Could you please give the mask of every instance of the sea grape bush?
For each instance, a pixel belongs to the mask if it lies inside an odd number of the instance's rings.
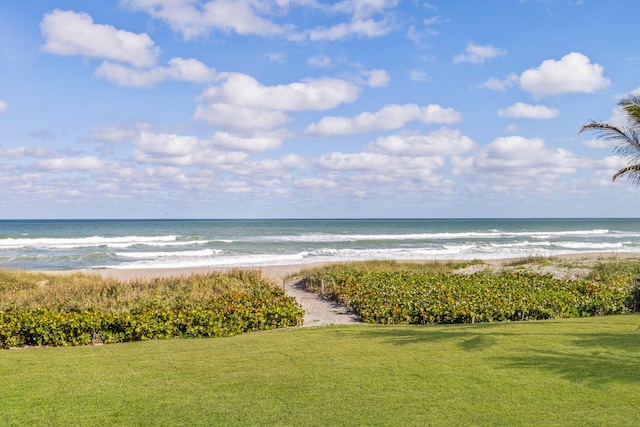
[[[307,289],[319,292],[323,288],[327,297],[342,302],[359,314],[364,323],[432,324],[489,322],[588,316],[630,312],[633,303],[631,280],[623,277],[609,278],[606,282],[595,280],[565,280],[529,272],[502,272],[495,274],[482,272],[469,275],[440,273],[426,274],[407,272],[381,272],[346,266],[333,266],[313,272],[305,279]]]
[[[149,282],[128,283],[115,281],[90,281],[80,287],[89,293],[78,294],[78,290],[65,294],[63,284],[34,287],[25,280],[22,289],[20,280],[4,281],[0,289],[0,348],[23,346],[61,346],[189,337],[217,337],[234,335],[246,332],[295,326],[303,321],[303,310],[283,291],[257,274],[238,273],[227,274],[196,275],[185,278],[159,279]],[[59,285],[59,297],[41,296]],[[27,296],[17,296],[16,292],[34,294]],[[114,299],[120,300],[120,304],[113,304]]]

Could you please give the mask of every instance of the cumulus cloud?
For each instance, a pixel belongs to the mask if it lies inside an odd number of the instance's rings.
[[[124,141],[131,140],[138,135],[138,131],[133,129],[126,128],[118,126],[109,125],[109,126],[96,127],[89,130],[89,140],[111,143],[120,143]]]
[[[376,88],[377,87],[386,87],[390,80],[390,77],[387,71],[382,69],[376,69],[374,70],[363,71],[363,75],[365,76],[366,80],[368,86]]]
[[[280,138],[264,136],[258,137],[243,137],[226,132],[215,132],[211,140],[213,145],[226,149],[247,152],[260,152],[280,148],[282,140]]]
[[[556,109],[547,107],[543,105],[532,105],[519,102],[497,112],[501,117],[510,118],[520,118],[543,119],[549,119],[557,117],[560,112]]]
[[[216,0],[208,1],[202,4],[189,0],[119,0],[122,5],[131,9],[146,12],[151,16],[169,24],[172,30],[180,34],[187,40],[208,35],[212,31],[233,32],[243,35],[259,35],[268,36],[282,34],[286,29],[260,15],[268,12],[274,7],[283,3],[281,2],[272,3],[259,0]]]
[[[444,108],[438,105],[429,105],[422,107],[415,104],[407,104],[403,105],[391,104],[374,113],[366,112],[352,118],[326,116],[317,123],[308,126],[304,133],[311,135],[344,135],[394,129],[399,128],[412,121],[418,120],[424,123],[436,123],[451,124],[459,121],[462,117],[460,113],[451,108]]]
[[[459,131],[446,128],[442,128],[427,134],[394,135],[383,137],[377,139],[366,147],[367,151],[396,156],[439,156],[457,154],[466,152],[475,149],[478,145],[471,139],[462,135]]]
[[[476,173],[483,176],[498,179],[509,179],[515,177],[534,182],[539,179],[555,178],[560,175],[575,173],[579,167],[585,166],[585,160],[576,156],[567,150],[559,148],[548,148],[542,139],[537,138],[529,139],[519,136],[500,137],[487,145],[482,147],[476,155],[465,159],[457,158],[452,161],[455,173]]]
[[[490,59],[506,54],[506,50],[495,47],[491,45],[480,45],[473,43],[467,43],[465,54],[456,55],[453,59],[453,63],[462,63],[466,62],[474,64],[481,64]]]
[[[39,147],[23,146],[21,147],[17,147],[4,150],[0,148],[0,158],[18,159],[27,157],[42,158],[50,158],[59,156],[59,154],[56,150],[49,148],[43,147]]]
[[[56,9],[52,12],[44,15],[39,27],[46,42],[42,47],[44,51],[55,55],[68,56],[78,55],[87,57],[103,59],[125,63],[137,68],[154,66],[160,50],[146,33],[139,34],[117,29],[113,26],[94,23],[92,18],[89,14]]]
[[[387,34],[393,30],[388,9],[398,6],[398,0],[346,0],[330,5],[325,5],[313,0],[213,0],[202,2],[195,2],[191,0],[120,0],[120,4],[132,10],[144,11],[153,17],[169,24],[172,30],[182,35],[184,39],[188,40],[209,35],[213,31],[245,35],[280,36],[293,40],[338,40],[353,36],[373,38]],[[318,27],[300,31],[294,24],[277,24],[274,17],[281,17],[287,14],[290,8],[294,5],[318,10],[331,15],[343,13],[349,15],[348,21],[325,27]],[[386,16],[382,21],[373,18],[382,14]]]
[[[582,142],[582,145],[586,146],[586,147],[598,149],[608,148],[608,146],[606,142],[600,139],[592,139]]]
[[[222,103],[205,103],[197,106],[193,117],[198,120],[204,120],[212,126],[225,130],[239,131],[264,130],[274,129],[291,121],[291,117],[282,111],[263,110],[255,108],[246,108],[235,105],[231,105]]]
[[[573,52],[564,56],[558,61],[551,59],[543,61],[540,66],[524,71],[521,75],[519,80],[521,88],[525,91],[531,93],[536,97],[540,97],[568,93],[591,93],[609,86],[610,80],[603,76],[604,68],[598,64],[592,64],[587,56],[577,52]]]
[[[236,151],[228,151],[217,149],[212,141],[188,135],[161,134],[143,131],[133,140],[134,148],[132,158],[138,162],[149,163],[156,163],[164,165],[179,166],[204,165],[234,164],[244,162],[249,158],[247,153]]]
[[[376,192],[385,187],[394,191],[435,191],[445,193],[449,192],[455,187],[455,183],[443,177],[439,172],[445,164],[444,156],[431,156],[425,157],[417,156],[391,156],[383,154],[367,152],[353,153],[332,152],[323,155],[316,159],[314,163],[320,173],[327,176],[327,178],[317,178],[319,183],[326,179],[338,184],[335,188],[342,192],[348,192],[359,196],[369,192]]]
[[[202,83],[211,81],[216,78],[216,74],[215,69],[207,67],[205,64],[195,59],[172,58],[168,63],[168,67],[156,67],[145,69],[135,69],[119,64],[106,61],[97,68],[95,72],[95,76],[104,78],[113,82],[120,86],[133,87],[150,87],[168,79],[179,81],[185,81],[195,83]]]
[[[333,61],[332,60],[329,56],[320,54],[322,55],[320,55],[312,56],[307,59],[307,64],[313,67],[322,68],[327,68],[332,66],[333,65]]]
[[[234,73],[229,75],[225,82],[204,91],[200,98],[203,102],[220,103],[247,108],[287,111],[322,110],[334,108],[343,103],[349,103],[355,101],[359,95],[361,90],[358,86],[345,80],[330,78],[310,79],[299,82],[284,85],[266,86],[247,75],[238,73]]]
[[[500,79],[492,77],[487,80],[477,87],[487,89],[493,90],[500,91],[506,91],[507,89],[512,87],[518,82],[519,78],[517,75],[512,73],[504,79]]]
[[[269,62],[281,64],[285,63],[287,59],[287,54],[282,52],[272,52],[265,54],[265,56],[269,61]]]
[[[331,8],[335,11],[352,14],[354,19],[361,19],[369,17],[375,14],[381,13],[390,8],[397,6],[399,0],[346,0],[335,3]]]
[[[335,41],[347,38],[353,36],[365,38],[373,38],[383,36],[389,34],[392,30],[392,26],[386,21],[377,21],[373,19],[365,19],[363,20],[357,20],[350,22],[342,23],[329,27],[317,27],[306,32],[306,36],[313,41]]]
[[[290,111],[321,110],[334,108],[341,104],[355,101],[362,90],[358,86],[345,80],[330,78],[310,79],[294,83],[271,86],[264,85],[248,75],[233,73],[228,75],[225,81],[204,91],[199,98],[200,103],[196,108],[194,118],[206,121],[222,130],[244,131],[274,129],[291,121],[291,117],[284,112]]]
[[[57,171],[88,171],[102,169],[105,165],[104,161],[98,158],[91,156],[87,156],[85,157],[66,157],[54,158],[43,160],[37,163],[38,168]]]
[[[9,109],[9,105],[6,101],[0,100],[0,114],[1,114],[5,112]]]
[[[425,72],[420,70],[411,70],[410,73],[410,77],[412,81],[429,81],[430,79],[429,75]]]
[[[293,181],[295,187],[307,190],[321,190],[334,189],[338,187],[338,183],[333,180],[321,178],[304,178]]]
[[[374,153],[346,153],[335,152],[321,155],[315,162],[317,166],[323,169],[334,171],[393,171],[394,174],[403,171],[418,169],[440,169],[444,164],[444,159],[441,157],[397,157]]]
[[[339,40],[351,37],[372,38],[383,36],[391,32],[394,28],[390,15],[389,9],[395,8],[398,4],[398,0],[346,0],[335,3],[330,9],[334,12],[345,13],[351,16],[350,21],[346,22],[342,22],[328,27],[321,26],[305,31],[303,35],[311,40],[318,41],[322,40],[333,41]],[[384,14],[385,18],[381,20],[376,20],[374,16]]]

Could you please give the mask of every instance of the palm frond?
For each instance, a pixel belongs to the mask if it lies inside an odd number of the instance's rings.
[[[627,97],[619,102],[619,106],[625,114],[630,124],[630,126],[636,129],[640,128],[640,96],[634,95],[628,95]]]
[[[612,181],[615,181],[618,177],[623,177],[636,184],[640,184],[640,164],[635,164],[623,168],[618,171],[613,177]]]
[[[594,121],[580,128],[579,133],[586,131],[593,131],[599,139],[601,139],[614,149],[614,153],[621,156],[629,158],[640,158],[640,139],[638,134],[634,129],[626,128],[620,128],[606,123]],[[639,110],[639,126],[640,124],[640,108]]]

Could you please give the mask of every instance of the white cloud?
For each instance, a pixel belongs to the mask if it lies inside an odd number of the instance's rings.
[[[220,85],[211,87],[204,91],[200,98],[206,102],[227,104],[247,108],[270,110],[291,111],[314,110],[324,110],[334,108],[343,103],[349,103],[355,101],[359,95],[361,90],[358,86],[345,80],[330,78],[310,79],[285,85],[265,86],[250,76],[238,73],[233,73]]]
[[[349,14],[351,18],[349,22],[343,22],[327,27],[320,26],[310,30],[305,31],[303,34],[311,40],[325,40],[334,41],[343,39],[354,36],[359,37],[373,38],[383,36],[392,31],[394,27],[390,18],[393,14],[387,10],[394,8],[398,5],[398,0],[346,0],[335,3],[331,8],[332,12],[337,12]],[[376,15],[385,15],[385,19],[377,20],[372,17]]]
[[[107,127],[102,127],[90,129],[89,134],[89,140],[94,141],[106,142],[111,143],[120,143],[126,140],[130,140],[138,134],[135,131],[114,126],[105,126]]]
[[[304,133],[311,135],[344,135],[394,129],[402,127],[409,122],[419,120],[424,123],[437,123],[450,124],[459,121],[462,117],[460,113],[451,108],[444,108],[438,105],[430,105],[422,107],[415,104],[407,104],[403,105],[392,104],[384,106],[381,110],[374,113],[365,112],[353,118],[337,117],[324,117],[317,123],[308,126]]]
[[[560,112],[556,109],[547,107],[543,105],[532,105],[519,102],[497,112],[501,117],[510,118],[520,118],[543,119],[549,119],[557,117]]]
[[[428,81],[431,79],[430,78],[426,72],[419,70],[411,70],[410,75],[411,80],[416,81]]]
[[[286,0],[213,0],[202,2],[195,2],[191,0],[120,0],[120,4],[133,10],[144,11],[153,17],[168,23],[172,30],[182,35],[184,39],[188,40],[209,35],[213,30],[228,33],[232,32],[243,35],[276,36],[284,36],[291,40],[338,40],[353,36],[373,38],[387,34],[394,28],[390,23],[391,13],[387,10],[398,6],[398,0],[348,0],[329,5],[322,4],[313,0],[290,1]],[[341,22],[331,26],[299,31],[295,25],[291,24],[280,25],[274,21],[274,17],[284,16],[292,5],[316,9],[326,13],[345,13],[350,15],[349,22]],[[372,16],[385,14],[385,19],[378,21]]]
[[[333,11],[345,12],[353,15],[354,19],[361,19],[369,17],[375,14],[381,13],[390,8],[397,6],[399,0],[345,0],[336,3],[332,7]]]
[[[149,36],[145,33],[139,34],[117,29],[113,26],[94,23],[90,15],[57,9],[50,13],[45,14],[40,24],[40,28],[45,41],[42,49],[46,52],[57,55],[68,56],[77,55],[126,63],[138,68],[154,66],[159,50]]]
[[[333,65],[333,61],[332,60],[329,56],[320,54],[322,55],[320,55],[312,56],[307,59],[307,64],[313,67],[322,68],[328,68],[332,66]]]
[[[316,161],[316,165],[323,169],[334,171],[391,171],[392,174],[402,174],[407,173],[407,170],[422,169],[428,170],[441,168],[444,164],[444,158],[435,156],[431,157],[401,157],[391,156],[375,153],[346,153],[334,152],[320,156]]]
[[[591,64],[589,57],[577,52],[573,52],[564,56],[558,61],[551,59],[543,61],[539,67],[530,69],[523,72],[520,77],[520,85],[523,90],[530,93],[537,97],[568,93],[591,93],[609,86],[610,80],[603,76],[604,68],[598,64]]]
[[[270,137],[243,137],[225,132],[215,132],[212,138],[212,142],[213,144],[222,148],[246,152],[259,152],[276,149],[280,147],[282,142],[280,138]]]
[[[330,78],[310,79],[295,83],[271,86],[263,85],[253,78],[245,74],[231,73],[223,83],[206,89],[199,98],[200,104],[196,107],[195,118],[205,120],[210,124],[224,130],[241,131],[245,132],[258,129],[274,129],[292,120],[284,111],[324,110],[334,108],[341,104],[355,101],[362,90],[358,86],[345,80]]]
[[[227,151],[216,149],[212,141],[187,135],[167,134],[160,134],[142,131],[133,142],[135,148],[131,157],[138,162],[177,166],[206,165],[234,164],[244,162],[249,158],[247,153],[236,151]]]
[[[206,36],[212,31],[233,32],[243,35],[260,35],[267,36],[281,34],[285,32],[284,28],[260,16],[261,13],[268,13],[274,3],[258,0],[216,0],[208,1],[202,4],[189,0],[120,0],[121,4],[133,10],[143,11],[156,18],[168,23],[173,31],[180,33],[187,40]]]
[[[506,89],[514,86],[517,81],[518,83],[519,77],[515,74],[511,74],[506,78],[501,80],[496,78],[490,78],[477,87],[482,88],[493,90],[502,91],[506,91]]]
[[[629,165],[628,161],[624,158],[619,156],[609,156],[595,162],[595,171],[594,176],[598,179],[597,184],[607,186],[613,184],[613,176],[621,169]]]
[[[546,148],[544,141],[538,138],[530,139],[518,136],[500,137],[482,148],[476,155],[467,159],[455,158],[451,160],[455,174],[475,173],[487,179],[504,179],[508,180],[514,178],[520,179],[520,183],[528,182],[530,186],[534,186],[540,179],[554,179],[563,174],[571,174],[576,172],[579,167],[584,167],[588,162],[584,159],[576,156],[567,150],[559,148]]]
[[[316,159],[314,163],[322,177],[311,181],[320,184],[326,180],[337,184],[334,189],[342,193],[347,193],[357,196],[362,196],[366,194],[383,194],[389,191],[395,192],[432,191],[443,193],[451,192],[455,187],[455,183],[444,177],[439,172],[445,164],[445,160],[443,156],[418,157],[414,156],[390,156],[382,154],[365,152],[357,153],[348,153],[335,152],[325,154]]]
[[[608,146],[606,142],[600,139],[592,139],[582,142],[582,145],[586,146],[586,147],[599,149],[608,148]]]
[[[329,27],[318,27],[307,31],[306,34],[311,41],[335,41],[347,38],[353,36],[371,38],[379,37],[386,35],[392,31],[392,27],[387,21],[378,21],[371,19],[359,20],[346,23],[342,23]]]
[[[50,158],[55,157],[59,155],[57,151],[53,149],[45,147],[39,147],[23,146],[21,147],[17,147],[4,150],[0,148],[0,158],[18,159],[27,157],[42,158]]]
[[[506,54],[506,50],[495,47],[491,45],[480,45],[473,43],[468,43],[467,45],[465,54],[458,55],[453,58],[453,63],[462,63],[466,62],[476,64],[481,64],[490,59]]]
[[[9,104],[5,101],[0,100],[0,114],[4,113],[5,112],[9,109]]]
[[[382,69],[374,69],[376,70],[362,71],[363,74],[367,80],[367,85],[374,88],[379,87],[386,87],[390,80],[390,77],[387,71]]]
[[[471,139],[462,135],[459,131],[446,128],[442,128],[427,134],[394,135],[377,139],[366,147],[367,151],[397,156],[438,156],[463,153],[476,148],[477,144]]]
[[[265,54],[265,56],[270,62],[275,63],[282,64],[286,62],[287,58],[287,54],[282,52],[272,52]]]
[[[319,190],[334,189],[338,187],[338,185],[335,181],[327,179],[319,178],[305,178],[303,179],[299,179],[294,181],[293,183],[295,187],[307,190]]]
[[[167,67],[157,67],[146,69],[134,69],[118,64],[106,61],[101,64],[95,71],[95,75],[114,82],[119,86],[134,87],[149,87],[168,79],[198,83],[202,83],[214,80],[216,77],[215,69],[208,67],[198,60],[194,59],[173,58],[169,62]]]
[[[74,158],[68,157],[54,158],[41,161],[37,163],[37,166],[42,169],[61,171],[87,171],[101,169],[105,166],[104,160],[91,156],[82,157]]]
[[[200,120],[204,120],[211,125],[223,130],[241,131],[262,130],[274,129],[287,123],[293,120],[288,115],[281,111],[276,111],[264,110],[253,108],[244,108],[239,106],[220,103],[207,103],[198,105],[194,114],[194,118]]]

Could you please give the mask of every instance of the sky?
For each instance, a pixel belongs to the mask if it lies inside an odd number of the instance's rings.
[[[578,134],[579,127],[594,120],[625,126],[616,105],[623,95],[640,92],[639,2],[635,0],[598,1],[594,0],[341,0],[105,0],[97,1],[0,2],[0,219],[85,218],[371,218],[638,217],[640,188],[627,181],[610,181],[613,174],[628,163],[591,134]]]

